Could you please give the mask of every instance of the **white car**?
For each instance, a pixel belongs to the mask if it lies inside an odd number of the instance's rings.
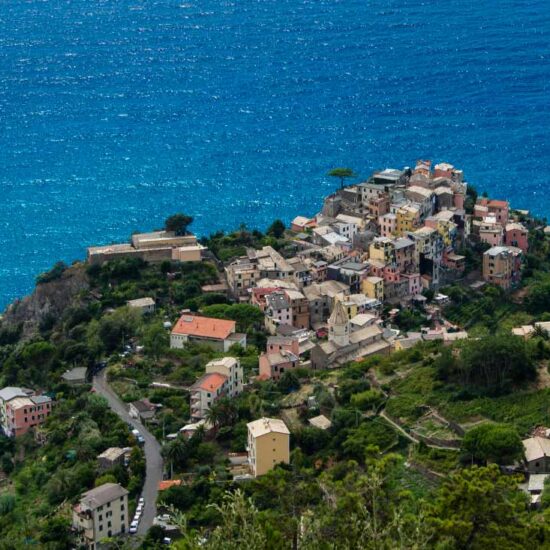
[[[142,505],[143,506],[145,502],[144,497],[140,497],[138,500],[138,505]]]
[[[132,521],[129,528],[129,532],[130,534],[134,534],[137,533],[138,523],[139,522],[135,520],[133,521]]]

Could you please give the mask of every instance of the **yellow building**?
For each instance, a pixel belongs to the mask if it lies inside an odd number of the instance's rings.
[[[402,236],[409,231],[414,231],[419,226],[420,220],[420,211],[418,207],[414,205],[407,205],[398,209],[396,213],[396,231],[397,235]]]
[[[289,464],[290,458],[290,433],[286,425],[282,420],[263,417],[247,424],[248,434],[248,458],[251,470],[254,477],[260,476],[271,470],[276,464],[283,463]]]
[[[348,316],[348,319],[351,319],[356,316],[358,312],[358,308],[357,303],[348,299],[345,299],[341,302]]]
[[[379,277],[370,276],[362,281],[362,291],[367,297],[381,301],[383,301],[384,297],[384,280]]]
[[[369,259],[376,260],[381,262],[385,265],[389,263],[393,260],[394,254],[394,247],[393,242],[391,239],[384,237],[377,237],[372,242],[369,247]]]

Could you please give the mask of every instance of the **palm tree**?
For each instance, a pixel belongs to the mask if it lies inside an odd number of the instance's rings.
[[[547,331],[539,324],[535,324],[532,336],[540,338],[547,341],[549,336]]]
[[[173,478],[174,462],[178,464],[182,462],[187,456],[187,446],[185,442],[182,438],[179,437],[174,440],[168,443],[163,447],[162,452],[163,456],[170,462],[170,477]]]
[[[234,425],[238,418],[238,412],[234,403],[228,398],[225,397],[218,400],[218,401],[211,405],[206,418],[209,423],[217,430],[221,427]]]

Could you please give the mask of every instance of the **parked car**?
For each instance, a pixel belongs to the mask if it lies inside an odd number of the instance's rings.
[[[138,435],[137,438],[138,444],[143,445],[145,442],[145,440],[142,435]]]
[[[137,532],[138,524],[139,522],[135,520],[133,520],[130,525],[129,529],[129,533],[132,534],[138,533]]]
[[[143,506],[145,503],[144,497],[140,497],[138,500],[138,504]]]

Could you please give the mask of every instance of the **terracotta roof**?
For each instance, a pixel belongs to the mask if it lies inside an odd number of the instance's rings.
[[[215,391],[223,385],[227,381],[227,377],[219,373],[209,373],[204,375],[195,382],[191,388],[195,390],[200,389],[207,391]]]
[[[214,339],[226,339],[231,333],[235,331],[236,323],[235,321],[204,317],[195,316],[186,314],[181,316],[173,328],[171,333]]]
[[[180,480],[163,480],[165,481],[160,481],[158,484],[158,489],[159,491],[163,491],[168,489],[173,486],[177,486],[181,485],[182,481]]]

